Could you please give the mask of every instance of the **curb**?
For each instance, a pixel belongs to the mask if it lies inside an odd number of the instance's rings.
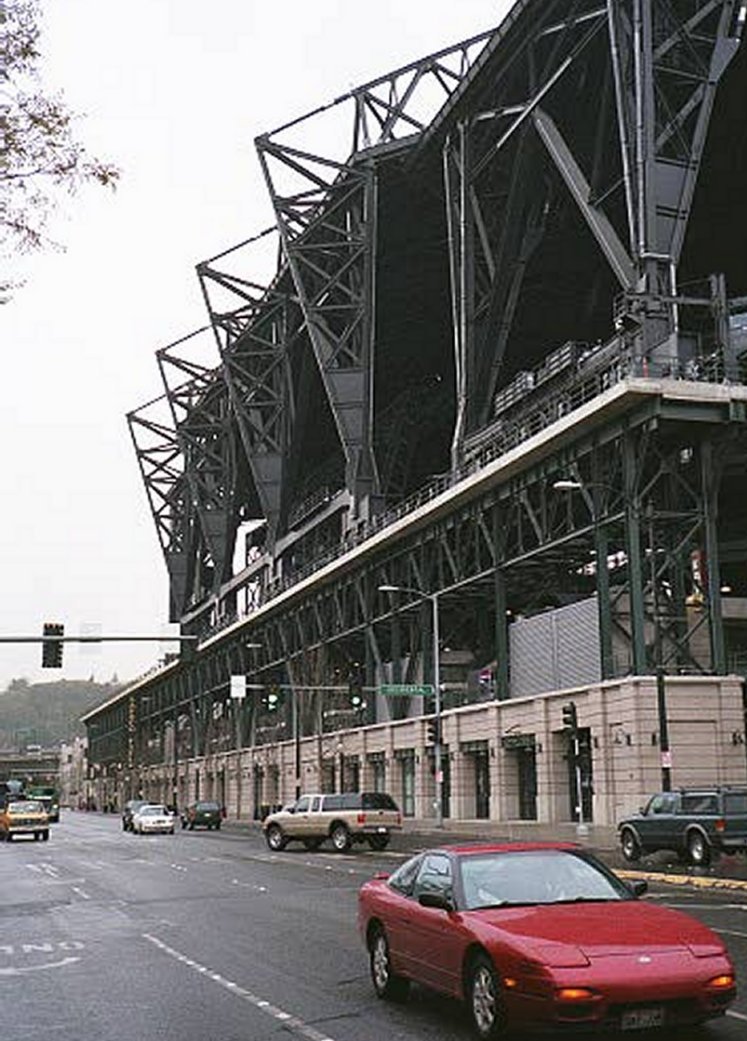
[[[702,889],[720,889],[742,891],[747,891],[747,880],[705,877],[689,874],[685,875],[611,868],[622,879],[639,880],[667,884],[681,887],[690,886]]]

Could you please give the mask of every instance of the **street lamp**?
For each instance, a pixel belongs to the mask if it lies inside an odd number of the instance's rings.
[[[436,795],[435,805],[436,813],[436,827],[443,828],[443,797],[441,723],[440,653],[439,640],[438,594],[426,592],[414,587],[391,585],[380,585],[377,589],[381,592],[397,592],[410,593],[430,601],[432,610],[433,664],[434,709],[435,713],[435,739],[434,743],[435,761]]]

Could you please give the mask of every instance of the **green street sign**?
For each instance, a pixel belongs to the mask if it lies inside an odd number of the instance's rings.
[[[433,694],[433,686],[429,684],[386,684],[379,687],[379,693],[383,696],[429,696]]]

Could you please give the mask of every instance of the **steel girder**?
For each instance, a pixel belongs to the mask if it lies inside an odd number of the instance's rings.
[[[164,395],[128,414],[128,425],[135,449],[142,478],[169,576],[169,621],[178,621],[187,609],[191,597],[195,564],[203,555],[200,531],[185,471],[183,454],[173,424],[173,416],[168,407],[167,399]]]
[[[302,663],[307,654],[331,653],[338,660],[358,654],[362,638],[370,649],[375,677],[422,662],[427,673],[428,621],[412,612],[418,598],[377,592],[381,585],[408,586],[439,595],[444,643],[473,649],[476,661],[498,660],[506,682],[506,612],[529,613],[598,593],[602,655],[600,670],[605,677],[628,672],[647,673],[658,667],[681,672],[723,671],[725,664],[720,617],[718,543],[715,526],[720,468],[714,461],[745,457],[745,439],[715,411],[707,416],[695,410],[663,414],[651,406],[578,442],[402,542],[397,549],[382,550],[371,563],[288,602],[283,609],[262,619],[251,632],[262,642],[266,661]],[[569,476],[579,487],[572,494],[555,484]],[[409,618],[409,627],[392,622],[396,616]],[[482,623],[494,617],[497,633]]]
[[[184,471],[200,527],[205,552],[201,557],[195,592],[200,599],[219,590],[232,574],[233,553],[240,507],[247,498],[247,488],[241,488],[236,426],[222,369],[187,358],[184,353],[185,347],[206,330],[200,330],[156,352],[157,358],[172,415],[177,441],[184,459]]]
[[[635,326],[634,351],[645,358],[677,328],[677,272],[716,87],[739,44],[743,23],[735,0],[557,0],[532,5],[532,23],[524,22],[510,54],[498,48],[471,85],[470,105],[436,135],[425,135],[419,153],[426,156],[433,136],[443,138],[445,189],[449,226],[458,404],[452,456],[453,466],[460,460],[465,436],[487,422],[493,398],[504,371],[507,345],[531,260],[543,241],[549,224],[558,222],[570,207],[580,214],[622,296],[616,317]]]
[[[374,449],[373,375],[376,326],[375,285],[378,207],[376,167],[366,153],[388,148],[425,130],[431,114],[458,89],[490,35],[483,34],[370,82],[310,115],[318,117],[351,102],[353,115],[350,152],[339,158],[318,155],[285,140],[289,131],[297,132],[308,116],[257,138],[256,145],[276,215],[283,246],[346,461],[346,484],[353,497],[354,512],[363,517],[375,512],[382,489]]]
[[[276,229],[271,230],[199,265],[197,271],[216,338],[233,409],[238,423],[242,444],[257,491],[261,518],[268,522],[268,546],[273,544],[280,517],[284,476],[296,411],[290,354],[294,339],[300,335],[303,318],[293,295],[283,288],[284,280],[279,276],[270,287],[226,271],[226,259],[239,251],[244,255],[245,247],[255,245]]]

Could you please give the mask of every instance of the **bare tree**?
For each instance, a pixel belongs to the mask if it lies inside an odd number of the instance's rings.
[[[0,272],[0,300],[6,299],[14,285],[5,265],[12,262],[13,253],[34,251],[52,246],[60,248],[47,234],[48,223],[62,193],[74,193],[83,183],[92,182],[114,188],[121,173],[112,164],[90,156],[76,135],[77,116],[69,109],[62,96],[45,90],[39,71],[40,10],[37,0],[0,0],[0,227],[2,234],[0,256],[5,272]]]

